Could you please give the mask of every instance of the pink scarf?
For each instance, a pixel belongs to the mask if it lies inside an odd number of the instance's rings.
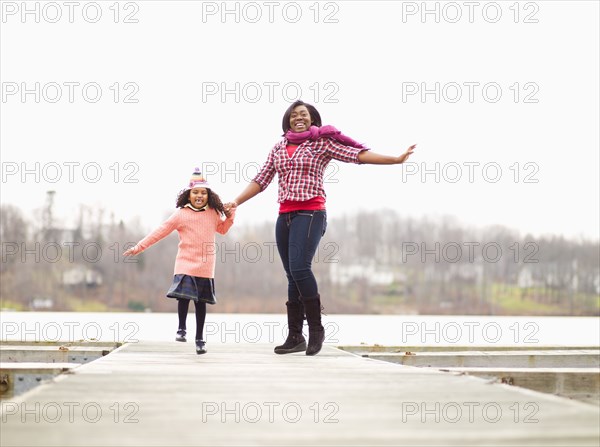
[[[300,144],[310,139],[313,141],[323,137],[334,139],[346,146],[357,148],[366,149],[364,145],[343,134],[333,126],[329,125],[326,125],[321,127],[311,126],[308,131],[295,133],[290,130],[286,132],[285,137],[288,141],[294,144]]]

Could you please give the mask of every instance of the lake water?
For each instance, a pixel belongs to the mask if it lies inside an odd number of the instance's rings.
[[[596,317],[430,316],[407,315],[323,315],[323,321],[326,331],[326,345],[352,345],[367,344],[421,346],[549,346],[600,346],[600,318]],[[109,313],[15,312],[0,312],[0,339],[7,341],[52,341],[69,342],[81,340],[97,340],[115,342],[157,341],[170,341],[174,339],[177,328],[177,313]],[[281,343],[287,333],[286,318],[284,314],[230,314],[208,313],[205,326],[205,339],[210,343]],[[188,318],[188,339],[193,340],[195,328],[192,306]]]

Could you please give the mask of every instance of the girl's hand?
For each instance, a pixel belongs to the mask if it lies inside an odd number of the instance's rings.
[[[413,153],[416,146],[416,144],[414,144],[407,149],[406,152],[397,158],[397,164],[400,164],[405,162]]]
[[[238,204],[234,201],[223,204],[227,216],[229,217],[227,213],[232,209],[233,209],[237,208]]]
[[[123,253],[123,256],[131,256],[135,254],[135,247],[131,247]]]

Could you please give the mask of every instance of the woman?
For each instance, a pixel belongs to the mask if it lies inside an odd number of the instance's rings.
[[[307,355],[315,355],[321,350],[324,339],[324,329],[321,323],[321,303],[316,280],[311,269],[312,260],[326,228],[325,192],[323,188],[323,174],[331,159],[360,164],[399,164],[405,162],[413,152],[416,145],[410,146],[405,153],[397,157],[377,154],[338,131],[332,126],[322,126],[320,115],[314,106],[297,100],[285,112],[282,123],[284,137],[271,151],[261,170],[236,199],[225,205],[225,209],[235,208],[255,196],[266,188],[277,172],[279,185],[278,200],[280,205],[276,228],[276,242],[288,281],[288,299],[286,303],[289,333],[285,343],[275,348],[275,353],[282,354],[305,351]],[[301,331],[305,314],[309,328],[308,347]]]

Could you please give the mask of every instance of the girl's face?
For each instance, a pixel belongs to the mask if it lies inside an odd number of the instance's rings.
[[[308,131],[312,123],[312,121],[309,112],[305,105],[302,105],[295,107],[290,116],[290,127],[293,132],[303,132]]]
[[[208,190],[205,188],[195,188],[190,191],[189,203],[196,208],[202,208],[207,204],[208,200]]]

